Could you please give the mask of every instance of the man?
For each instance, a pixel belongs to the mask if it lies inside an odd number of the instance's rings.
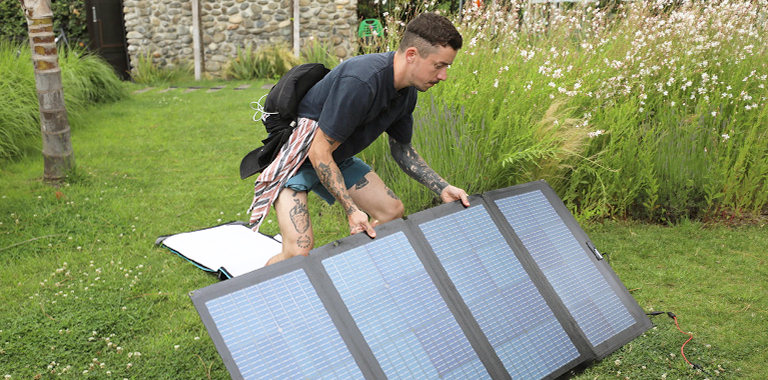
[[[452,63],[462,45],[462,37],[451,23],[445,17],[432,13],[423,13],[407,25],[399,50],[394,52],[371,54],[355,57],[340,64],[312,88],[299,105],[299,128],[314,131],[308,150],[308,160],[285,182],[277,195],[274,205],[283,242],[282,252],[270,259],[267,265],[298,255],[307,255],[315,243],[307,205],[308,191],[314,191],[330,204],[337,200],[344,209],[348,219],[350,234],[365,233],[372,238],[376,237],[375,225],[403,217],[404,205],[369,166],[354,156],[372,143],[380,135],[385,132],[389,135],[391,154],[403,171],[439,195],[445,203],[460,200],[464,206],[470,206],[466,192],[449,184],[429,167],[411,145],[413,121],[412,113],[416,104],[418,91],[423,92],[447,78],[446,70]]]

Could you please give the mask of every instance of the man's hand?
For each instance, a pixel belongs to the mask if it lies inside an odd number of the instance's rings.
[[[371,223],[369,223],[368,215],[364,212],[358,209],[349,214],[348,218],[350,230],[350,235],[354,235],[361,232],[365,232],[369,237],[374,238],[376,237],[376,233]]]
[[[460,200],[465,207],[469,207],[470,205],[467,194],[464,190],[451,185],[447,185],[443,190],[440,195],[443,202],[448,203],[453,201]]]

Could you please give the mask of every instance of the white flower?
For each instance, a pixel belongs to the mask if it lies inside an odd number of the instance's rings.
[[[597,131],[589,132],[588,133],[588,137],[592,138],[596,137],[605,133],[605,131],[603,130],[595,130]]]
[[[724,134],[720,136],[723,138],[723,142],[724,142],[730,138],[731,137],[727,134]]]

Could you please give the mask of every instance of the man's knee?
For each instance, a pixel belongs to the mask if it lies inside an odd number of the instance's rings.
[[[398,199],[394,199],[389,201],[386,207],[382,208],[378,217],[379,223],[385,223],[393,220],[402,218],[404,214],[404,206],[402,202]]]
[[[295,239],[285,239],[283,242],[283,251],[288,257],[292,257],[300,255],[304,256],[308,256],[309,252],[314,246],[314,239],[311,233],[299,236]]]

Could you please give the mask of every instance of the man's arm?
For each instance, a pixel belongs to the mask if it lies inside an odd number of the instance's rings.
[[[442,200],[446,203],[457,200],[461,200],[462,204],[467,207],[469,206],[468,196],[465,191],[449,184],[432,169],[428,165],[415,150],[411,144],[407,144],[401,143],[390,137],[389,139],[391,154],[394,159],[404,172],[440,196]]]
[[[376,234],[369,222],[367,214],[358,208],[347,191],[342,173],[335,162],[332,155],[333,151],[341,144],[327,135],[318,127],[310,147],[308,156],[321,182],[327,189],[343,207],[348,218],[351,235],[360,232],[366,232],[372,239]]]

